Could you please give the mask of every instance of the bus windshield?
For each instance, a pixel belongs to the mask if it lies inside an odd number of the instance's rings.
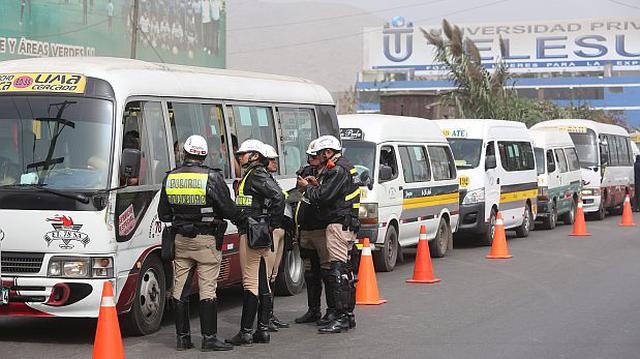
[[[452,150],[455,160],[456,167],[459,169],[467,169],[476,168],[479,164],[482,151],[482,140],[478,139],[469,139],[449,138],[448,141]]]
[[[55,96],[0,96],[0,188],[10,186],[45,186],[53,188],[91,190],[108,188],[109,164],[112,133],[113,105],[110,101],[90,98]]]
[[[367,170],[371,179],[373,175],[375,167],[375,161],[376,147],[375,143],[363,141],[353,141],[343,140],[343,151],[345,156],[354,166],[358,172],[359,176]]]
[[[590,168],[597,167],[599,163],[598,158],[597,143],[596,136],[593,130],[588,129],[586,133],[569,133],[576,148],[581,168]]]

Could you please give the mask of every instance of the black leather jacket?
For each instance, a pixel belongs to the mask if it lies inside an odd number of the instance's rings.
[[[219,170],[211,169],[194,161],[186,160],[181,167],[169,172],[164,180],[158,207],[158,218],[163,222],[171,222],[177,226],[184,224],[193,224],[201,228],[211,227],[212,223],[224,219],[228,219],[235,223],[239,220],[240,212],[231,198],[229,189]],[[171,179],[173,175],[182,175],[189,179],[189,173],[194,175],[191,183],[178,183]],[[204,186],[203,196],[190,194],[199,189]],[[197,182],[199,177],[206,179],[206,183]],[[169,189],[167,189],[167,179],[174,182],[169,184]]]
[[[309,231],[322,229],[326,228],[327,224],[326,221],[322,221],[319,217],[319,210],[317,206],[310,203],[310,201],[306,200],[301,196],[300,200],[295,204],[294,211],[295,222],[301,230]],[[299,170],[297,174],[304,179],[308,176],[317,176],[317,171],[314,167],[307,165]]]
[[[343,228],[348,228],[356,232],[359,228],[358,211],[360,200],[359,183],[356,170],[346,158],[339,156],[334,156],[334,167],[327,166],[320,171],[318,179],[320,181],[318,186],[307,186],[305,196],[309,200],[311,204],[317,206],[319,220],[328,224],[335,223],[343,224]]]
[[[284,194],[279,186],[266,169],[263,163],[254,162],[244,169],[245,176],[236,190],[236,203],[239,207],[245,216],[255,218],[265,215],[269,216],[269,223],[272,228],[283,228],[285,201]],[[247,225],[246,221],[241,221],[238,226],[239,233],[243,234],[247,232]],[[243,196],[251,200],[241,200]]]

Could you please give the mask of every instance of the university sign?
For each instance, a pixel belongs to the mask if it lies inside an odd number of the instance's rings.
[[[640,19],[610,19],[521,23],[491,24],[458,24],[464,34],[476,44],[486,67],[492,68],[501,57],[514,72],[535,72],[591,70],[601,69],[606,65],[610,65],[615,69],[635,70],[640,69]],[[365,69],[412,69],[420,73],[438,73],[443,71],[442,65],[434,62],[434,49],[423,36],[421,29],[440,34],[442,30],[440,25],[419,26],[401,17],[395,17],[381,28],[365,29],[364,42]],[[501,55],[500,38],[503,42]]]

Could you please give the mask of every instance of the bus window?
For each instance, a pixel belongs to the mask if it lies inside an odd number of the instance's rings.
[[[147,133],[144,127],[142,102],[136,102],[127,103],[123,116],[123,133],[122,150],[127,149],[135,149],[141,151],[141,161],[140,165],[139,176],[130,178],[125,182],[125,178],[121,175],[120,182],[121,185],[135,186],[153,184],[152,177],[150,170],[151,166],[149,156],[150,150],[148,144]]]
[[[337,115],[334,106],[325,105],[323,106],[317,106],[318,121],[319,133],[321,135],[332,135],[336,137],[336,138],[340,138],[339,127]]]
[[[271,107],[266,107],[239,105],[231,105],[228,112],[230,117],[229,125],[231,129],[232,135],[236,135],[240,144],[247,139],[256,139],[277,148],[275,127]]]
[[[299,168],[306,163],[306,150],[310,142],[314,139],[318,137],[314,111],[310,109],[290,108],[279,107],[277,110],[283,139],[281,157],[284,161],[284,165],[282,171],[284,175],[294,175]]]
[[[202,104],[173,102],[168,104],[173,138],[174,150],[176,154],[176,165],[181,166],[183,155],[183,145],[188,137],[195,134],[203,136],[207,141],[209,153],[206,159],[205,164],[210,167],[222,170],[226,178],[230,178],[229,159],[226,146],[223,142],[224,130],[224,125],[222,111],[222,106],[213,104]]]

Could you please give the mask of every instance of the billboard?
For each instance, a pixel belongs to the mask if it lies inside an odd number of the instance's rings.
[[[504,59],[513,73],[567,71],[602,70],[605,65],[611,64],[614,70],[640,70],[640,19],[634,19],[602,19],[567,21],[530,22],[485,24],[458,24],[465,36],[474,41],[482,56],[482,60],[488,68],[493,67],[500,57],[500,37],[504,42]],[[442,72],[442,67],[434,61],[434,49],[427,41],[420,30],[433,31],[438,33],[442,31],[441,25],[424,26],[415,24],[401,17],[395,17],[381,28],[370,28],[364,30],[364,70],[376,70],[413,69],[419,74],[438,74]]]
[[[0,60],[34,57],[61,56],[100,56],[131,57],[131,34],[133,14],[133,0],[1,0],[0,11],[4,18],[0,25]],[[139,0],[139,18],[136,58],[148,61],[174,63],[221,68],[225,67],[226,33],[226,19],[225,0]]]

